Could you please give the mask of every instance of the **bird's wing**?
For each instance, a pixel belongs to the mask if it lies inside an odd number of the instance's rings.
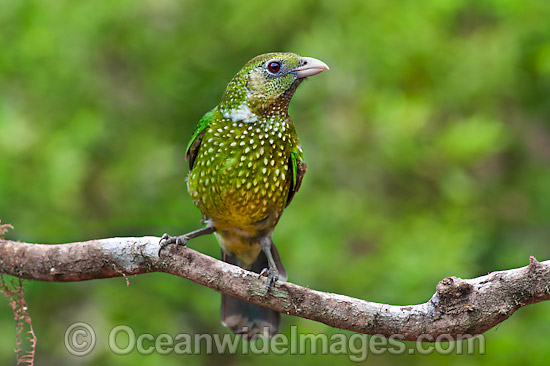
[[[307,171],[307,167],[305,162],[303,158],[303,154],[300,147],[299,147],[291,153],[289,161],[289,169],[292,173],[292,182],[288,196],[286,205],[288,206],[292,200],[295,194],[300,188],[302,181],[303,177]]]
[[[210,123],[214,117],[216,109],[216,107],[203,116],[198,123],[196,128],[187,146],[185,158],[189,165],[189,170],[193,169],[194,162],[198,152],[205,132]]]

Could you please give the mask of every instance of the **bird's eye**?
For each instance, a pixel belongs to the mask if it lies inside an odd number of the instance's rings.
[[[268,67],[267,65],[269,71],[272,73],[276,73],[280,70],[281,66],[280,62],[275,61],[271,61],[270,63],[269,61]]]

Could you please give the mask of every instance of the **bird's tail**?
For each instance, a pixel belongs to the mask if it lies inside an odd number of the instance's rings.
[[[222,294],[221,309],[221,321],[223,325],[227,327],[234,333],[241,336],[246,340],[253,340],[261,334],[267,337],[272,337],[277,333],[280,322],[280,313],[269,309],[243,301],[237,299],[228,295]],[[271,251],[279,273],[279,279],[286,282],[287,276],[286,271],[281,262],[277,249],[272,244]],[[249,270],[259,273],[265,268],[268,268],[268,263],[266,255],[261,251],[258,257]],[[237,258],[233,255],[228,255],[222,250],[222,260],[231,264],[239,265]]]

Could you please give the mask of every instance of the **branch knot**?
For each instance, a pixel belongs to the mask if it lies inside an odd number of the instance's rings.
[[[469,294],[472,290],[472,285],[466,281],[458,277],[452,276],[453,277],[448,277],[439,282],[436,289],[438,295],[442,300],[447,299],[455,299],[463,297]]]

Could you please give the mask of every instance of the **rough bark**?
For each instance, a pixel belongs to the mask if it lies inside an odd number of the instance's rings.
[[[280,312],[321,322],[330,326],[362,333],[415,341],[431,341],[444,334],[446,339],[463,339],[483,333],[508,318],[520,307],[550,299],[550,261],[539,262],[532,256],[527,267],[495,272],[474,279],[444,278],[436,287],[436,292],[428,302],[421,304],[400,306],[375,303],[337,294],[322,292],[280,281],[265,295],[266,278],[205,255],[187,247],[169,246],[158,257],[159,237],[131,237],[103,239],[55,245],[31,244],[0,239],[0,273],[33,280],[63,282],[79,281],[156,272],[163,272],[186,278],[215,290]]]

